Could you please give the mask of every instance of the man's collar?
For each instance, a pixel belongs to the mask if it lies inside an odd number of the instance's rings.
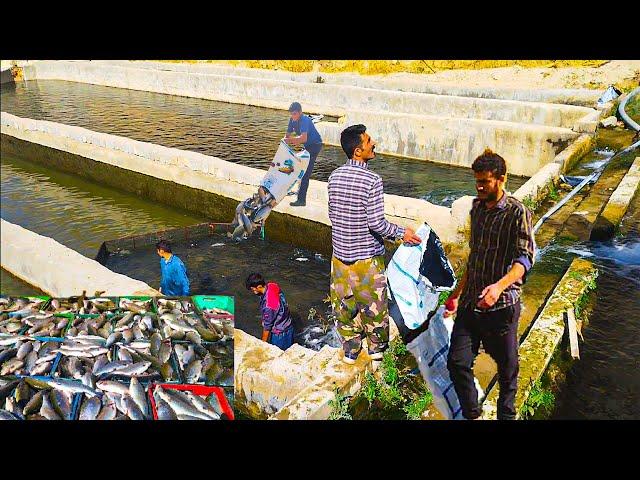
[[[506,208],[507,204],[507,198],[508,194],[506,190],[503,190],[503,192],[502,196],[499,201],[495,204],[493,208],[496,208],[502,210]],[[477,202],[477,204],[481,206],[486,209],[487,209],[487,202],[480,199],[476,197],[474,200],[474,203]]]
[[[360,167],[366,169],[368,169],[368,162],[365,162],[352,159],[348,159],[346,164],[349,165]]]

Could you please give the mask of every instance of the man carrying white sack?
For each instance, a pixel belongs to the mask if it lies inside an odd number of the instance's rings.
[[[415,246],[402,245],[398,248],[388,266],[386,272],[389,291],[389,313],[398,328],[401,338],[417,361],[421,373],[433,396],[435,405],[443,416],[448,419],[463,419],[462,410],[447,368],[447,358],[453,322],[450,318],[444,318],[444,306],[438,307],[440,292],[451,291],[456,283],[454,271],[449,262],[437,234],[425,223],[415,233],[423,241]],[[476,385],[480,397],[484,394],[476,380]]]

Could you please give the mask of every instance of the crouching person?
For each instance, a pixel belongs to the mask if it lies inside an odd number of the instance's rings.
[[[266,283],[261,274],[257,273],[252,273],[246,280],[246,288],[256,295],[260,296],[260,311],[263,330],[261,340],[285,350],[293,344],[294,334],[294,330],[290,313],[284,294],[277,283],[273,282]]]

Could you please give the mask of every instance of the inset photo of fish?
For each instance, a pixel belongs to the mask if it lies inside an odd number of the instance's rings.
[[[233,297],[204,295],[160,297],[145,296],[95,297],[78,296],[61,298],[1,295],[0,300],[0,420],[234,420],[233,364],[235,303]]]

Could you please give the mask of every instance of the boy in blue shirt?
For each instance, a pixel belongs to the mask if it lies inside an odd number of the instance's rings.
[[[308,168],[300,182],[297,201],[290,203],[293,206],[306,206],[306,196],[310,178],[314,165],[316,159],[322,148],[322,139],[310,117],[302,114],[302,108],[299,102],[293,102],[289,108],[291,115],[288,126],[285,140],[289,145],[304,144],[305,149],[310,153],[310,159]]]
[[[190,286],[189,281],[184,263],[176,256],[172,254],[171,246],[167,240],[160,240],[156,245],[157,254],[160,256],[161,280],[160,291],[163,295],[172,296],[185,296],[189,295],[189,290]]]

